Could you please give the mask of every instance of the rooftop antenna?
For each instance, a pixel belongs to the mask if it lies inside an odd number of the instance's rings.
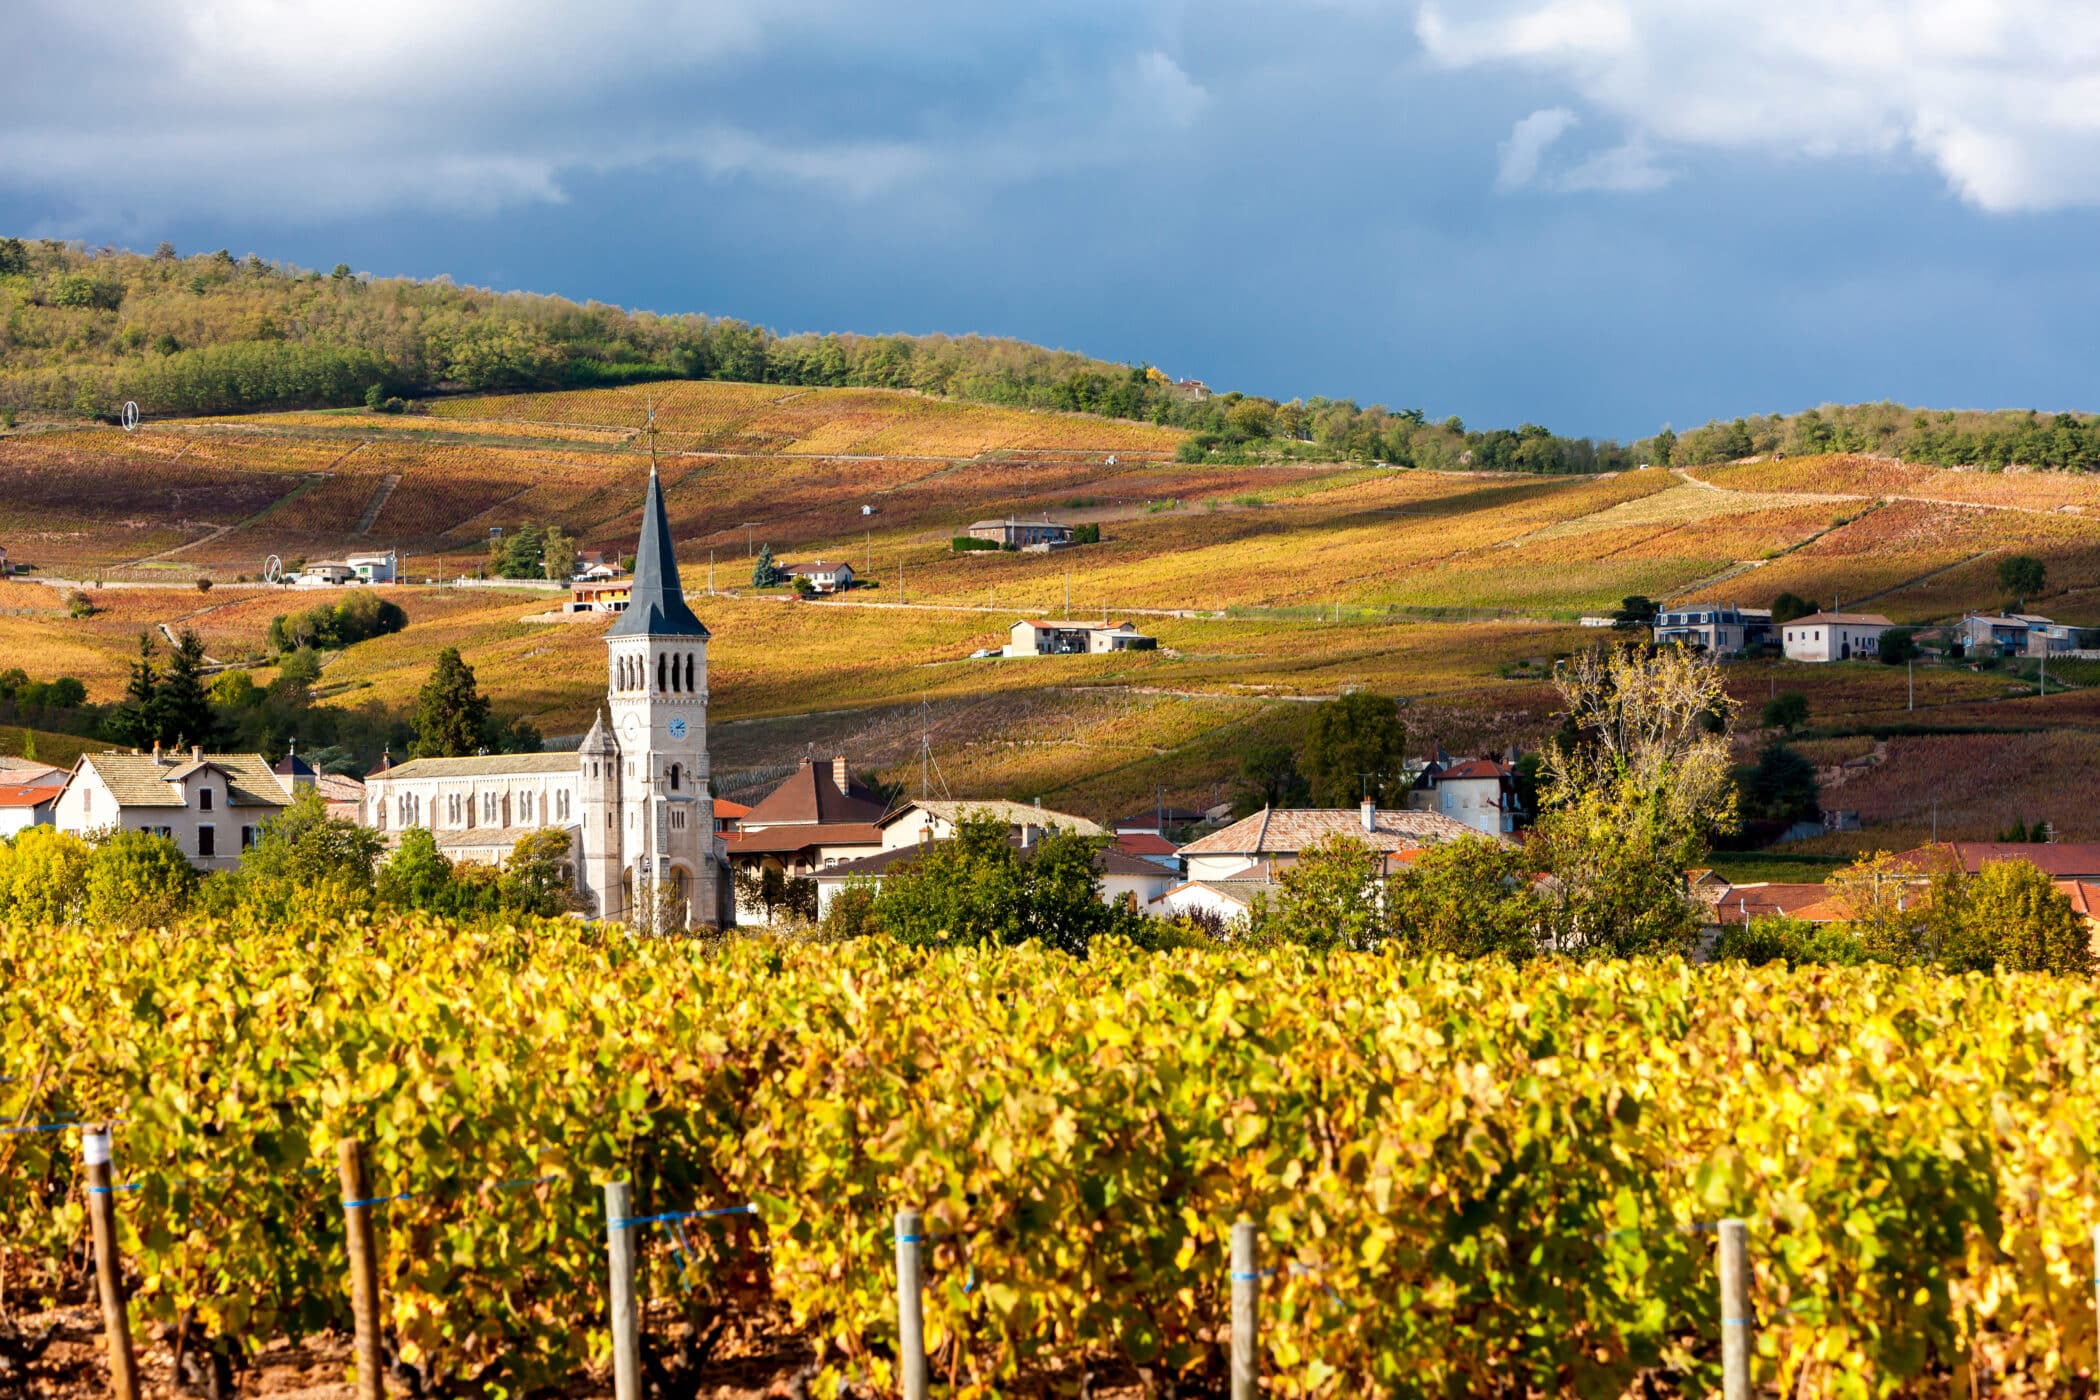
[[[945,800],[952,800],[952,794],[933,754],[930,742],[929,703],[922,693],[921,710],[921,802],[929,799],[933,785],[937,783]]]
[[[646,400],[647,410],[646,432],[648,437],[651,471],[653,477],[658,471],[657,457],[657,431],[653,405],[653,395]]]

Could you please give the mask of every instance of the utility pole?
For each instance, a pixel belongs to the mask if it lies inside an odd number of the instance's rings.
[[[1071,618],[1071,572],[1068,565],[1065,578],[1065,593],[1064,616],[1067,621]]]
[[[710,553],[708,580],[708,592],[710,596],[715,596],[715,550],[711,548]]]
[[[865,532],[866,566],[867,572],[871,575],[873,574],[872,555],[872,530]]]
[[[905,587],[905,564],[903,559],[900,555],[899,562],[899,606],[903,606],[906,600]]]
[[[1906,658],[1907,690],[1907,710],[1915,711],[1914,672],[1914,658]]]

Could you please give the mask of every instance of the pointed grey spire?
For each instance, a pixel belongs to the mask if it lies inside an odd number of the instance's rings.
[[[604,720],[602,707],[594,716],[593,722],[579,746],[579,752],[594,755],[616,753],[616,748]]]
[[[711,634],[687,606],[681,586],[659,479],[652,467],[642,516],[641,531],[628,606],[609,630],[607,636],[664,636],[705,638]]]

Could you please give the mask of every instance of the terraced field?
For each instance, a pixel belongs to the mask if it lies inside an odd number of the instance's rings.
[[[0,543],[45,577],[149,581],[162,587],[98,589],[96,617],[69,619],[59,589],[0,584],[0,651],[115,698],[142,627],[194,626],[220,661],[258,660],[270,617],[330,597],[240,589],[267,553],[315,558],[386,545],[404,551],[411,576],[447,578],[481,563],[488,527],[556,523],[587,547],[631,549],[648,458],[636,431],[645,401],[656,400],[665,491],[688,582],[714,630],[713,689],[723,768],[761,775],[814,744],[829,744],[914,778],[922,723],[954,791],[1041,795],[1107,815],[1165,785],[1177,801],[1209,800],[1228,782],[1250,736],[1295,733],[1310,698],[1361,686],[1407,697],[1415,735],[1463,751],[1534,741],[1550,728],[1550,660],[1593,638],[1572,623],[1631,594],[1763,604],[1782,589],[1926,622],[1997,604],[1996,561],[2013,549],[2043,556],[2052,582],[2034,606],[2077,624],[2100,623],[2100,484],[2063,476],[1942,472],[1845,457],[1571,479],[1399,471],[1346,464],[1187,466],[1170,460],[1175,435],[1144,425],[941,403],[905,394],[691,383],[630,390],[452,400],[411,416],[330,413],[0,434]],[[330,659],[324,681],[332,702],[406,708],[437,647],[461,646],[503,712],[528,714],[550,735],[580,732],[600,691],[600,624],[533,622],[549,595],[415,587],[393,590],[412,627]],[[1929,724],[2036,730],[2072,759],[2100,734],[2100,703],[2030,696],[2019,678],[1940,668],[1920,673],[1914,714],[1899,670],[1746,665],[1731,671],[1736,693],[1752,713],[1775,688],[1803,689],[1819,726]],[[1024,662],[968,662],[1024,614],[1068,615],[1133,617],[1162,642],[1158,653]],[[784,561],[847,557],[870,585],[846,599],[804,605],[748,596],[749,554],[764,542]],[[952,553],[948,539],[975,518],[1014,514],[1099,522],[1103,542],[1054,554]],[[2073,823],[2077,811],[2027,804],[2018,781],[1972,803],[1974,835],[2012,811]],[[1907,833],[1916,802],[1868,783],[1858,804]]]

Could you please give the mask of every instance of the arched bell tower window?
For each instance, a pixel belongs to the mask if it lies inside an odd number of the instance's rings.
[[[680,790],[681,778],[681,765],[675,763],[669,766],[668,775],[668,785],[670,790],[675,792]]]
[[[666,682],[666,657],[660,654],[657,660],[657,672],[656,689],[659,694],[665,693],[668,688]]]
[[[687,652],[685,659],[685,689],[687,693],[695,693],[695,655]]]

